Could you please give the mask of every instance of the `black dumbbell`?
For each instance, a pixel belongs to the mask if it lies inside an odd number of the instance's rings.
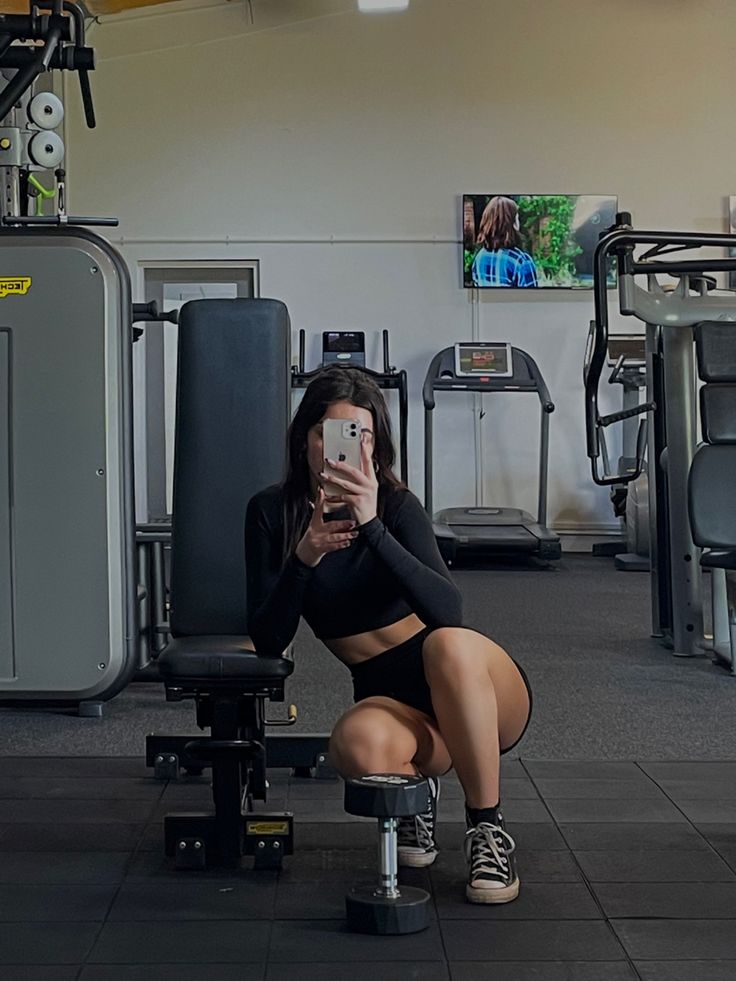
[[[429,808],[429,789],[425,779],[395,774],[375,774],[345,781],[345,809],[349,814],[377,818],[379,834],[379,880],[377,888],[366,886],[353,888],[346,897],[347,927],[356,932],[380,934],[406,934],[420,931],[428,927],[429,894],[424,890],[414,887],[398,887],[397,827],[399,818],[423,813]]]

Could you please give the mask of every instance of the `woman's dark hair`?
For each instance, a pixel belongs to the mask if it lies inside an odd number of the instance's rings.
[[[380,388],[370,376],[358,369],[333,365],[322,370],[309,384],[289,428],[287,439],[286,475],[282,483],[284,517],[284,562],[291,555],[306,529],[311,517],[310,500],[311,488],[307,457],[307,436],[310,429],[324,418],[330,404],[345,402],[370,411],[373,419],[373,458],[379,486],[378,499],[378,515],[382,515],[387,496],[393,491],[405,488],[393,471],[395,456],[389,413]]]
[[[514,226],[518,213],[518,205],[510,197],[496,196],[490,199],[483,212],[481,217],[477,239],[478,243],[489,251],[495,251],[501,249],[520,248],[522,240],[519,230]]]

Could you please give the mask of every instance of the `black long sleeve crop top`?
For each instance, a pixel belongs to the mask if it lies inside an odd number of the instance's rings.
[[[249,502],[246,513],[245,538],[248,631],[258,653],[280,655],[294,638],[301,615],[320,639],[342,638],[390,625],[414,612],[426,626],[461,626],[462,617],[461,598],[439,553],[429,518],[417,498],[407,490],[392,491],[386,501],[382,519],[376,517],[358,528],[359,535],[349,548],[325,554],[316,567],[307,566],[293,554],[283,563],[283,493],[278,485],[257,493]]]

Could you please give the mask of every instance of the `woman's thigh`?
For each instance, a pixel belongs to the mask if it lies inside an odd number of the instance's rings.
[[[423,652],[425,663],[432,658],[441,663],[446,659],[449,664],[449,670],[453,671],[452,657],[458,653],[474,662],[479,659],[484,662],[494,688],[497,710],[500,750],[504,751],[515,744],[523,733],[531,714],[531,695],[519,666],[504,649],[484,635],[470,628],[439,628],[425,638]]]
[[[412,762],[424,776],[436,776],[447,772],[452,766],[450,755],[435,721],[429,716],[417,709],[386,696],[371,696],[355,704],[342,715],[335,725],[330,740],[333,763],[339,771],[341,760],[350,759],[351,743],[355,740],[369,740],[373,737],[378,744],[395,748],[397,756],[408,756],[407,762]]]

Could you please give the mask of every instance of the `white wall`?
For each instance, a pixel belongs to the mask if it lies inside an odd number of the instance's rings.
[[[736,6],[726,0],[415,0],[405,14],[359,15],[354,0],[253,0],[254,24],[248,22],[246,4],[211,1],[191,11],[183,1],[142,16],[109,18],[91,29],[89,40],[98,51],[98,69],[92,78],[99,124],[94,132],[84,130],[76,93],[68,88],[67,162],[72,211],[120,216],[123,251],[132,266],[145,258],[240,258],[261,260],[261,293],[287,302],[295,329],[391,329],[392,361],[409,371],[411,484],[421,495],[423,426],[420,392],[426,366],[436,349],[471,335],[474,294],[460,288],[460,194],[465,191],[615,193],[639,226],[720,231],[727,227],[727,195],[733,191]],[[557,405],[551,428],[550,523],[562,529],[614,525],[606,491],[592,485],[584,449],[581,367],[592,303],[589,295],[504,293],[477,296],[481,337],[510,340],[536,357]],[[537,410],[529,396],[485,405],[485,501],[534,508]],[[463,395],[436,420],[440,440],[435,505],[474,503],[472,403]]]

